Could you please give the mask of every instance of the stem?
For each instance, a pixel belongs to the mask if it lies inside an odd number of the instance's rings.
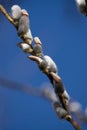
[[[76,130],[81,130],[81,129],[78,123],[71,118],[72,119],[67,120],[69,119],[66,120],[70,122],[75,129]]]
[[[11,23],[16,27],[15,23],[13,19],[7,12],[4,7],[0,4],[0,10]]]

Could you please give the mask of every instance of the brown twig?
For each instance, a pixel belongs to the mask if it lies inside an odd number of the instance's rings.
[[[79,125],[76,121],[72,120],[74,119],[72,118],[66,120],[69,121],[75,129],[76,130],[81,130],[80,126]]]
[[[75,129],[76,130],[81,130],[80,125],[79,127],[78,123],[76,123],[73,119],[70,114],[67,106],[64,100],[62,95],[60,95],[59,98],[64,108],[67,112],[67,114],[65,118],[66,120],[70,122]],[[7,12],[5,8],[0,4],[0,10],[5,16],[14,26],[17,30],[17,25],[15,21],[13,19]],[[33,49],[32,45],[29,44],[31,42],[29,40],[31,39],[26,39],[25,35],[21,36],[23,37],[19,37],[26,43],[30,45],[30,48],[29,53],[33,55]],[[48,71],[43,72],[49,77],[50,76],[48,73]],[[50,79],[51,78],[49,78],[49,79]]]
[[[7,12],[4,7],[0,4],[0,10],[11,23],[14,24],[15,28],[16,27],[15,23],[13,19],[11,17]]]

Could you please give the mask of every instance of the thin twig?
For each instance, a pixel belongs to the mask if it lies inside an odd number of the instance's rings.
[[[76,130],[81,130],[81,129],[78,123],[71,118],[72,119],[67,120],[69,119],[66,120],[70,122],[75,129]]]

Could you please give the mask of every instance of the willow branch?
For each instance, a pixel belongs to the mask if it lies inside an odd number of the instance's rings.
[[[72,124],[72,126],[75,128],[75,130],[81,130],[78,124],[73,120],[73,118],[71,117],[70,113],[69,113],[68,106],[66,104],[62,95],[59,96],[59,98],[65,110],[67,111],[67,115],[65,119],[68,121]],[[9,20],[10,23],[12,23],[17,30],[17,24],[14,20],[8,13],[5,8],[0,4],[0,10],[2,12],[2,14],[4,14],[5,17]],[[27,39],[24,34],[22,37],[20,37],[26,43],[30,45],[30,50],[29,50],[29,54],[35,55],[33,54],[33,48],[32,45],[29,44],[31,42],[29,42],[29,39]],[[49,77],[48,71],[44,72],[44,74],[46,74]],[[31,90],[32,92],[35,92],[37,94],[36,92],[38,91],[32,91],[32,89]],[[26,90],[26,87],[25,87]],[[49,78],[50,79],[50,78]],[[19,85],[20,86],[20,85]],[[14,86],[15,87],[15,86]],[[40,94],[40,93],[39,93]]]

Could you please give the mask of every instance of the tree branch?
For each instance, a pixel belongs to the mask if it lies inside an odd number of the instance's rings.
[[[64,119],[70,122],[75,129],[76,130],[81,130],[79,125],[75,122],[70,114],[69,109],[68,111],[68,106],[67,106],[63,96],[62,94],[60,95],[58,95],[61,103],[63,107],[67,112],[67,114],[65,118]],[[13,19],[7,12],[5,9],[1,4],[0,6],[0,10],[5,16],[9,21],[10,22],[13,24],[16,29],[17,29],[17,24]],[[31,44],[28,44],[31,42],[29,40],[31,39],[27,39],[24,34],[22,37],[20,37],[22,40],[30,46],[29,53],[30,54],[34,55],[33,50],[33,48]],[[46,74],[50,80],[50,76],[51,76],[48,72],[48,70],[47,70],[43,72],[45,73],[43,74]],[[32,91],[35,92],[37,95],[36,91]],[[32,59],[31,58],[31,60],[32,60]],[[37,61],[36,60],[36,62],[37,62]],[[15,87],[15,86],[14,85],[14,87]],[[25,88],[26,90],[26,87]]]

